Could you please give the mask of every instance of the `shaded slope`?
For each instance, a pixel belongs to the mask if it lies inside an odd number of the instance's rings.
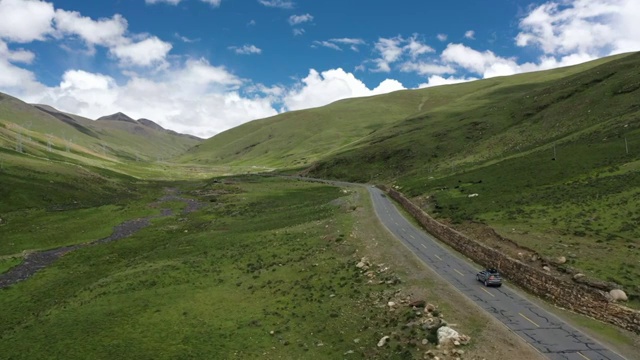
[[[95,121],[59,111],[52,107],[44,105],[30,105],[10,96],[0,94],[0,146],[11,150],[21,146],[23,151],[34,155],[48,157],[55,156],[52,152],[64,150],[56,156],[69,157],[76,153],[74,161],[88,157],[111,161],[132,160],[145,160],[154,161],[178,155],[202,141],[196,137],[179,134],[164,129],[149,120],[140,123],[120,113],[105,117]]]
[[[376,130],[418,111],[422,96],[419,92],[402,91],[379,97],[374,97],[343,100],[321,108],[290,112],[266,119],[254,121],[229,130],[205,141],[180,158],[179,161],[201,163],[270,166],[294,166],[307,164],[349,145]]]
[[[527,74],[523,76],[491,79],[468,84],[443,87],[438,94],[446,91],[461,94],[457,99],[442,104],[378,132],[357,145],[357,149],[345,152],[318,164],[313,174],[355,180],[410,178],[425,179],[434,175],[443,175],[492,163],[510,157],[527,156],[531,151],[545,150],[551,159],[550,147],[574,141],[579,138],[589,139],[593,146],[600,146],[596,138],[620,137],[623,129],[630,130],[637,124],[637,116],[640,106],[637,100],[640,81],[640,54],[632,54],[557,80],[538,82],[521,81],[544,73]]]
[[[484,231],[487,224],[501,235],[552,259],[566,257],[566,262],[560,267],[570,274],[583,273],[623,288],[629,295],[634,307],[640,306],[640,266],[640,248],[636,240],[640,238],[640,107],[640,53],[633,53],[556,80],[497,87],[492,85],[509,78],[476,82],[476,86],[487,86],[483,90],[405,120],[379,132],[353,149],[319,162],[309,172],[311,176],[394,184],[435,216],[459,224],[482,240],[493,231]]]
[[[524,74],[469,83],[416,90],[409,90],[365,98],[356,98],[339,101],[323,107],[286,113],[244,124],[215,136],[192,149],[177,161],[221,165],[248,165],[272,167],[299,167],[359,146],[368,146],[370,141],[378,142],[385,137],[393,137],[407,130],[401,126],[395,129],[385,129],[403,120],[420,118],[441,110],[462,112],[481,106],[490,101],[491,93],[504,88],[506,98],[515,85],[520,85],[524,88],[572,75],[617,58],[612,57],[576,66],[535,73]]]

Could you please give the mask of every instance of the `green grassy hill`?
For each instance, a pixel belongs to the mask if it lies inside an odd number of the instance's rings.
[[[382,138],[407,130],[401,123],[407,119],[417,119],[440,111],[465,112],[467,108],[474,108],[489,102],[495,91],[502,89],[507,97],[514,88],[532,87],[578,73],[619,58],[618,56],[570,67],[541,72],[492,79],[462,84],[415,90],[406,90],[378,96],[342,100],[323,107],[286,113],[269,118],[250,122],[229,130],[206,140],[178,158],[179,162],[188,163],[226,165],[245,165],[261,167],[300,167],[361,146],[366,147]]]
[[[502,234],[547,256],[568,256],[569,264],[590,275],[619,283],[638,295],[637,281],[640,277],[640,229],[640,175],[640,53],[615,56],[571,67],[418,90],[404,91],[367,98],[345,100],[320,108],[288,113],[246,124],[209,139],[182,156],[179,160],[216,164],[241,164],[257,166],[302,168],[312,163],[304,173],[310,176],[364,182],[395,184],[436,216],[458,223],[474,221],[489,225]],[[612,261],[604,262],[598,260],[604,251]]]
[[[53,156],[54,152],[61,150],[68,154],[57,154],[73,158],[72,153],[84,158],[97,158],[113,162],[133,160],[155,161],[175,156],[197,144],[202,140],[195,137],[179,134],[163,129],[145,118],[143,122],[118,120],[112,116],[95,121],[75,115],[64,113],[46,105],[31,105],[4,94],[0,94],[0,147],[16,150],[19,146],[23,152],[46,157]]]
[[[243,165],[267,167],[303,166],[330,155],[345,148],[349,148],[356,142],[369,134],[419,111],[423,98],[421,92],[401,91],[383,96],[342,100],[324,107],[286,113],[266,119],[254,121],[229,130],[199,144],[176,160],[186,163]]]
[[[513,84],[513,78],[493,79],[476,82],[477,91],[445,105],[433,108],[378,132],[355,148],[319,162],[310,172],[312,176],[364,181],[394,183],[437,216],[458,223],[474,221],[489,225],[500,233],[547,256],[569,256],[569,265],[596,277],[621,284],[634,294],[640,294],[640,247],[637,242],[640,237],[640,80],[640,53],[615,58],[555,80]],[[458,86],[445,87],[453,93]],[[526,74],[534,79],[539,74]]]

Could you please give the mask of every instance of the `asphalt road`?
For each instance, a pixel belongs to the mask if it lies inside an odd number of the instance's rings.
[[[550,359],[592,360],[609,359],[625,359],[556,317],[520,296],[505,285],[499,288],[488,288],[477,281],[475,276],[479,269],[471,261],[464,259],[452,250],[445,247],[424,231],[410,223],[398,210],[392,201],[380,189],[368,187],[377,214],[380,220],[392,234],[402,241],[426,264],[465,295],[500,321]]]

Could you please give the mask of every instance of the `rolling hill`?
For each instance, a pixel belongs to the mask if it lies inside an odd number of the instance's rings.
[[[549,257],[568,257],[568,265],[593,276],[623,285],[633,294],[640,294],[637,280],[640,276],[640,226],[640,52],[606,58],[572,67],[418,90],[404,91],[368,98],[344,100],[321,108],[289,113],[243,125],[207,140],[181,157],[181,161],[290,167],[310,176],[362,182],[393,184],[437,217],[455,223],[460,229],[473,232],[488,225],[500,234]],[[609,261],[600,261],[605,252]]]
[[[4,94],[0,94],[0,123],[4,130],[0,136],[0,147],[11,148],[22,144],[22,150],[44,155],[43,150],[62,150],[110,160],[117,161],[126,159],[133,160],[154,160],[172,157],[199,143],[202,140],[192,136],[179,134],[165,129],[147,119],[138,122],[121,113],[103,117],[95,121],[71,114],[65,113],[46,105],[31,105]]]

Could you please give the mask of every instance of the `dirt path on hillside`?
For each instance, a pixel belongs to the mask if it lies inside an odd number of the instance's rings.
[[[160,215],[152,216],[126,221],[114,227],[112,234],[108,237],[81,244],[67,246],[49,250],[34,252],[26,255],[23,262],[15,266],[3,274],[0,274],[0,289],[4,288],[25,280],[32,276],[37,272],[52,264],[58,259],[68,253],[85,247],[112,242],[126,238],[147,227],[151,224],[151,219],[165,217],[173,215],[172,209],[160,209]],[[164,189],[167,194],[149,206],[156,207],[165,202],[172,201],[181,201],[187,204],[182,213],[187,214],[196,211],[201,208],[203,204],[193,199],[184,198],[179,196],[180,190],[173,188]]]

